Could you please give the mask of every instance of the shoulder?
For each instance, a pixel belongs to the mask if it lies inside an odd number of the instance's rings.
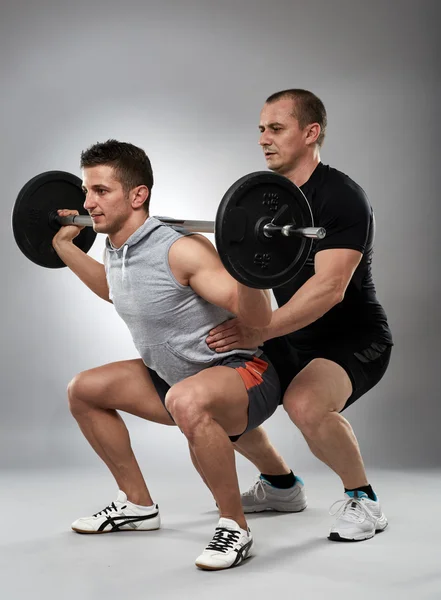
[[[169,253],[170,258],[176,260],[180,263],[194,264],[203,262],[213,256],[217,257],[217,253],[212,243],[204,236],[200,234],[192,234],[188,235],[183,235],[174,241],[170,248]]]
[[[202,250],[213,251],[215,252],[215,248],[208,238],[207,238],[201,234],[194,233],[196,234],[188,234],[180,235],[173,244],[171,248],[180,252],[193,253],[197,253]]]
[[[370,217],[372,210],[369,200],[366,193],[363,188],[345,173],[329,166],[325,166],[323,178],[318,193],[320,207],[319,208],[320,212],[329,213],[350,213]]]
[[[370,204],[365,190],[361,186],[345,173],[335,168],[329,166],[325,166],[322,189],[326,197],[335,197],[343,199],[341,200],[348,199],[357,200],[365,204]]]

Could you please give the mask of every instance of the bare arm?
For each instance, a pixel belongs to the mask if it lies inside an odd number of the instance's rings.
[[[191,286],[196,293],[209,302],[225,309],[237,316],[247,325],[253,327],[263,327],[269,323],[272,315],[271,308],[270,296],[268,291],[252,289],[240,284],[225,270],[215,249],[208,239],[202,236],[190,236],[182,238],[173,244],[169,253],[170,266],[175,277],[181,284]]]
[[[317,253],[315,257],[315,273],[296,293],[284,306],[274,311],[270,325],[263,332],[263,341],[296,331],[312,323],[321,317],[334,306],[343,300],[348,285],[362,257],[362,252],[350,249],[328,249]]]
[[[320,209],[320,223],[326,228],[327,234],[323,243],[318,242],[318,250],[315,255],[315,272],[284,306],[275,310],[270,325],[259,329],[251,329],[243,326],[239,320],[232,320],[213,329],[207,339],[208,347],[222,352],[239,347],[250,347],[272,338],[298,331],[316,321],[343,300],[348,285],[362,257],[372,221],[372,211],[364,191],[356,186],[343,184],[337,191],[325,199]]]
[[[343,300],[346,289],[362,256],[361,252],[349,249],[329,249],[317,253],[315,259],[315,273],[293,296],[289,302],[282,307],[274,311],[271,322],[268,326],[257,328],[248,327],[237,320],[226,322],[213,329],[207,339],[207,343],[210,348],[219,352],[223,352],[240,347],[253,347],[261,344],[268,339],[294,332],[306,326],[320,318],[334,306]]]
[[[74,238],[78,235],[82,228],[75,226],[63,226],[54,237],[52,243],[54,248],[58,255],[68,268],[73,271],[88,288],[101,298],[109,302],[109,290],[106,277],[104,265],[89,256],[72,243]],[[67,211],[58,211],[64,216],[71,214],[78,214],[77,211]]]

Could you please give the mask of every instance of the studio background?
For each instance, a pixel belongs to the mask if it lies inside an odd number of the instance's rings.
[[[440,91],[439,71],[438,2],[426,0],[362,1],[356,0],[265,1],[259,0],[107,1],[17,0],[2,3],[0,10],[1,137],[0,156],[2,174],[1,219],[2,322],[1,371],[0,469],[72,468],[104,469],[79,431],[67,408],[66,385],[76,373],[100,364],[137,356],[129,335],[112,306],[95,297],[68,269],[50,270],[38,267],[22,256],[13,239],[10,218],[17,192],[32,176],[47,170],[67,170],[79,175],[79,152],[93,143],[114,137],[143,147],[151,158],[155,177],[150,213],[212,221],[225,190],[243,174],[266,168],[258,142],[258,116],[266,96],[283,88],[299,87],[315,91],[327,108],[329,124],[321,159],[353,177],[367,192],[376,214],[377,234],[373,270],[379,298],[387,311],[395,342],[390,368],[381,383],[346,412],[359,440],[367,468],[428,468],[441,466],[439,371],[439,248],[438,147]],[[170,470],[194,478],[185,443],[180,431],[126,417],[141,467],[153,478]],[[301,474],[321,467],[281,408],[266,425],[287,461]],[[104,237],[99,235],[90,254],[101,261]],[[248,467],[239,459],[239,471]]]

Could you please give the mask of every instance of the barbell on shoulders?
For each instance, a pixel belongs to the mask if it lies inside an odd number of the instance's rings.
[[[177,229],[191,232],[214,233],[217,250],[226,269],[236,280],[251,287],[265,289],[281,286],[296,277],[308,258],[314,239],[322,239],[327,234],[322,227],[314,227],[312,213],[307,199],[298,187],[285,177],[267,171],[248,174],[233,184],[225,194],[219,206],[215,221],[204,221],[156,217],[164,223]],[[97,236],[93,228],[93,221],[84,208],[85,198],[80,177],[63,171],[49,171],[32,178],[19,192],[12,214],[12,225],[15,240],[23,254],[36,264],[49,268],[59,268],[65,266],[54,250],[52,240],[57,230],[63,225],[85,226],[73,243],[87,254]],[[60,217],[57,212],[61,207],[79,211],[79,215]]]

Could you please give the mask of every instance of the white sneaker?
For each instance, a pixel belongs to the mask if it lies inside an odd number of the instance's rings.
[[[381,509],[380,502],[371,500],[366,493],[359,491],[345,493],[345,498],[336,502],[330,507],[330,515],[337,515],[337,519],[330,531],[329,539],[335,541],[362,541],[373,537],[378,532],[382,531],[387,527],[388,523],[387,519]],[[332,512],[333,507],[340,504],[340,507]]]
[[[250,556],[251,549],[253,545],[253,539],[250,530],[246,531],[242,529],[234,520],[226,518],[220,518],[219,522],[212,540],[204,550],[202,554],[196,559],[195,564],[200,568],[206,570],[217,570],[224,569],[236,566]]]
[[[241,495],[241,500],[244,513],[248,513],[259,512],[268,510],[284,512],[299,512],[304,510],[307,505],[307,500],[302,479],[296,476],[295,484],[291,487],[286,489],[276,488],[263,478],[260,475],[250,489]]]
[[[153,505],[145,509],[142,509],[128,501],[126,494],[119,489],[117,499],[101,511],[89,517],[80,518],[71,525],[72,529],[78,533],[97,534],[124,531],[138,531],[155,530],[160,528],[160,518],[158,505]]]

